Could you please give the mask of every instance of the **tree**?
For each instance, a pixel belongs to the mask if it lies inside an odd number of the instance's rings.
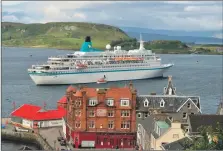
[[[218,127],[214,128],[210,126],[204,127],[203,126],[199,128],[199,130],[201,137],[195,138],[194,141],[193,145],[188,149],[191,150],[223,150],[223,126],[218,123],[217,122],[217,126]]]

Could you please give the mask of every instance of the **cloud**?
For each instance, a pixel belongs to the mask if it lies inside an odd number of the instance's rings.
[[[86,19],[86,15],[83,13],[74,13],[73,17],[75,18]]]
[[[221,13],[222,11],[222,6],[216,5],[212,5],[211,7],[209,6],[186,6],[184,9],[184,11],[188,12],[201,13]]]
[[[223,39],[223,33],[218,33],[220,34],[216,34],[212,37]]]
[[[193,31],[194,30],[222,30],[222,2],[211,1],[207,2],[201,1],[141,1],[73,1],[34,1],[32,2],[27,2],[11,5],[3,5],[3,21],[18,21],[27,23],[30,22],[42,23],[54,21],[68,21],[79,21],[101,23],[113,25],[118,26],[143,27],[155,29],[187,30]]]
[[[19,21],[17,17],[13,15],[5,15],[7,16],[3,16],[2,19],[3,20],[8,21],[15,22]]]

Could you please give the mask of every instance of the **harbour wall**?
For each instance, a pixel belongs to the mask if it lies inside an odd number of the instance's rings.
[[[3,129],[2,128],[1,137],[2,135],[2,140],[7,140],[12,141],[25,143],[30,144],[34,144],[39,148],[43,150],[53,150],[53,148],[45,141],[47,140],[45,140],[38,134],[27,132],[16,132],[10,131]]]

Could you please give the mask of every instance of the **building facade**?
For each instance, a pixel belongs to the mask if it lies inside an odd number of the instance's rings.
[[[61,108],[53,110],[46,110],[43,108],[42,107],[29,104],[24,104],[17,109],[11,113],[11,123],[17,126],[20,126],[25,128],[32,129],[34,128],[34,123],[37,123],[39,128],[46,128],[51,127],[62,126],[62,118],[65,116],[66,112],[63,108]]]
[[[121,88],[113,87],[106,89],[101,89],[82,87],[77,90],[71,87],[66,91],[67,97],[67,114],[65,119],[66,123],[66,136],[67,140],[71,142],[75,148],[81,148],[85,147],[96,148],[134,148],[136,139],[136,115],[135,111],[136,103],[136,90],[134,90],[132,84]]]
[[[142,126],[141,130],[142,129],[146,130],[146,134],[148,139],[146,141],[144,138],[141,134],[142,133],[140,129],[138,129],[137,134],[137,142],[138,146],[142,146],[142,149],[148,150],[152,148],[157,145],[150,146],[153,144],[151,138],[151,134],[154,132],[156,123],[157,120],[165,121],[167,118],[169,122],[181,123],[181,126],[186,125],[187,125],[188,116],[192,114],[193,115],[201,114],[200,101],[200,97],[196,96],[181,96],[176,94],[176,88],[174,87],[173,86],[171,77],[169,77],[167,87],[164,87],[163,91],[163,95],[157,95],[154,93],[150,95],[141,95],[137,96],[136,100],[137,104],[136,111],[136,116],[138,127]],[[143,143],[144,144],[151,144],[144,147]],[[160,118],[162,114],[163,118],[161,120]],[[138,140],[142,140],[143,141],[138,141]],[[179,136],[181,136],[180,133]]]

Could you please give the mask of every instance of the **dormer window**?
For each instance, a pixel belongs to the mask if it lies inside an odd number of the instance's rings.
[[[112,99],[108,99],[107,101],[107,105],[110,106],[114,106],[114,100]]]
[[[164,107],[165,103],[166,102],[162,99],[160,102],[160,107]]]
[[[90,99],[89,102],[89,106],[95,106],[97,104],[97,100],[93,99]]]
[[[148,107],[149,103],[148,99],[147,98],[144,102],[144,107]]]
[[[126,99],[122,99],[121,102],[121,106],[129,106],[129,100]]]

